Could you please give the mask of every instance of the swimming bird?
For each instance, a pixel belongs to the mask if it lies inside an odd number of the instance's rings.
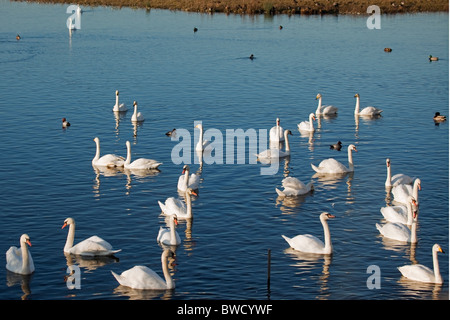
[[[412,184],[414,180],[410,176],[403,174],[397,174],[392,177],[391,176],[391,161],[388,157],[386,160],[387,173],[387,177],[385,183],[385,187],[395,187],[401,184]]]
[[[354,172],[354,166],[353,162],[352,151],[357,152],[356,146],[352,144],[348,146],[348,162],[349,166],[348,168],[344,165],[338,161],[333,158],[326,159],[320,162],[318,166],[311,164],[312,169],[318,173],[323,174],[332,174],[339,173]]]
[[[254,155],[259,159],[269,159],[282,158],[290,156],[290,146],[289,142],[288,135],[292,135],[291,131],[286,129],[284,132],[285,147],[285,151],[283,151],[277,148],[272,148],[265,150],[260,153]]]
[[[171,197],[166,199],[164,205],[162,202],[158,201],[160,207],[163,214],[168,216],[174,214],[176,215],[178,220],[181,219],[190,219],[193,217],[192,212],[192,201],[190,196],[193,195],[197,196],[198,194],[191,188],[187,188],[185,192],[185,197],[186,205],[182,200]]]
[[[297,178],[293,177],[287,177],[282,180],[282,185],[284,189],[283,191],[282,191],[277,188],[275,188],[276,192],[277,192],[278,196],[283,197],[296,196],[305,194],[313,190],[314,189],[313,184],[314,183],[310,182],[306,185]]]
[[[313,120],[314,122],[315,118],[314,113],[310,113],[309,117],[309,121],[303,121],[299,123],[298,124],[298,130],[303,131],[314,132],[315,130]]]
[[[135,100],[133,104],[134,108],[134,112],[131,118],[131,122],[143,122],[145,119],[141,112],[139,112],[137,111],[137,107],[138,105],[136,101]]]
[[[288,243],[293,249],[303,252],[307,253],[322,254],[332,254],[333,249],[332,248],[331,237],[329,228],[327,220],[332,219],[336,217],[326,212],[322,212],[320,215],[320,220],[322,224],[324,232],[324,239],[325,243],[318,238],[310,234],[298,235],[292,238],[282,235],[282,236]]]
[[[18,274],[27,275],[33,273],[35,269],[34,263],[30,252],[28,249],[27,245],[31,247],[32,246],[30,238],[27,234],[22,234],[20,238],[20,248],[12,246],[7,250],[6,255],[6,259],[7,263],[5,268],[10,271]]]
[[[333,150],[341,151],[342,146],[342,142],[340,141],[339,141],[335,144],[330,145],[330,149],[335,149]]]
[[[128,110],[125,104],[126,103],[119,103],[119,92],[120,91],[116,90],[116,101],[114,106],[113,107],[113,111],[116,112],[126,112]]]
[[[401,205],[395,206],[391,206],[381,207],[380,211],[386,221],[391,222],[395,222],[402,223],[410,226],[413,222],[414,217],[413,208],[414,206],[414,211],[417,211],[417,204],[414,198],[411,195],[408,200],[409,200],[406,206]]]
[[[198,30],[197,26],[196,28],[195,26],[193,30],[194,32],[195,34]]]
[[[21,37],[18,33],[16,36],[16,40],[20,40],[21,38]]]
[[[315,113],[317,116],[322,115],[330,115],[337,114],[338,110],[338,108],[332,105],[322,106],[322,96],[319,92],[316,97],[316,101],[317,99],[319,100],[317,108],[315,112]]]
[[[196,151],[201,151],[205,150],[206,147],[211,144],[211,141],[207,140],[203,140],[203,127],[201,123],[198,124],[194,127],[197,128],[200,130],[199,140],[196,145]]]
[[[437,61],[440,59],[438,57],[434,57],[431,55],[429,55],[429,61]]]
[[[413,209],[414,210],[408,210],[408,220],[407,224],[402,223],[398,222],[389,222],[383,225],[376,223],[376,227],[377,229],[383,237],[402,242],[417,243],[417,233],[418,215],[418,211]]]
[[[146,290],[158,290],[173,289],[175,288],[175,284],[169,271],[168,266],[168,262],[167,260],[171,251],[170,249],[165,249],[161,255],[161,262],[164,278],[163,279],[155,272],[151,269],[145,266],[139,265],[127,270],[123,272],[119,275],[112,271],[111,272],[112,274],[119,283],[119,284],[133,289]]]
[[[434,117],[433,118],[434,121],[437,122],[442,122],[446,121],[446,116],[440,114],[440,112],[436,112]]]
[[[421,190],[421,180],[418,178],[416,178],[412,186],[409,184],[400,184],[396,186],[392,189],[392,193],[394,197],[393,201],[397,203],[406,204],[408,201],[409,196],[413,196],[416,201],[419,205],[419,190]]]
[[[162,163],[152,159],[143,158],[139,158],[131,162],[131,145],[129,141],[126,141],[127,151],[127,157],[124,164],[124,168],[127,169],[143,169],[147,170],[152,169],[157,169]]]
[[[251,60],[255,59],[254,58],[254,55],[252,53],[249,58]]]
[[[69,226],[69,230],[68,234],[64,248],[64,252],[66,253],[84,256],[110,256],[116,253],[121,251],[121,249],[117,250],[113,250],[112,245],[106,241],[99,237],[94,235],[82,241],[75,245],[73,245],[74,241],[75,231],[75,220],[70,217],[65,219],[63,225],[61,229],[66,228],[64,227]]]
[[[171,136],[175,135],[176,131],[175,127],[174,129],[165,133],[166,136]]]
[[[270,142],[280,142],[284,141],[284,129],[281,127],[279,118],[277,118],[276,121],[276,125],[271,128],[269,132],[269,138]]]
[[[198,174],[193,173],[189,176],[190,170],[190,169],[189,165],[185,165],[184,164],[182,173],[179,177],[177,187],[178,190],[184,192],[188,188],[190,188],[197,191],[200,180],[200,176],[196,175]]]
[[[157,240],[158,243],[166,245],[178,245],[181,243],[181,239],[178,233],[175,229],[175,226],[178,225],[177,215],[173,214],[169,217],[169,228],[163,227],[161,226],[158,233]]]
[[[112,168],[117,167],[123,167],[125,162],[125,158],[112,154],[107,154],[100,157],[100,142],[98,137],[96,137],[92,140],[94,140],[96,144],[96,153],[93,159],[92,160],[92,165],[96,166]]]
[[[392,52],[392,48],[387,47],[383,49],[385,50],[383,51],[388,52]]]
[[[358,93],[356,93],[354,97],[356,97],[356,101],[354,114],[356,115],[365,116],[380,116],[383,111],[383,110],[376,108],[372,106],[365,107],[364,109],[360,110],[360,97]]]
[[[71,125],[66,119],[67,118],[62,118],[62,127],[65,128]]]
[[[443,283],[443,279],[440,272],[438,258],[438,252],[445,253],[439,244],[435,243],[432,248],[433,266],[433,271],[428,267],[421,264],[406,265],[404,266],[398,267],[398,269],[404,277],[410,280],[421,282],[441,284]]]

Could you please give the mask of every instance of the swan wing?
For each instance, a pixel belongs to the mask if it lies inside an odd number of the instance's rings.
[[[336,114],[338,110],[338,108],[334,106],[330,105],[326,106],[322,106],[321,111],[321,113],[325,115],[326,114]]]
[[[391,179],[391,183],[393,188],[394,187],[401,184],[413,184],[414,180],[413,178],[404,174],[396,174]]]
[[[309,234],[306,234],[302,235],[298,235],[293,238],[289,238],[283,235],[282,236],[288,243],[293,249],[304,252],[309,253],[323,253],[325,246],[323,242],[321,240],[314,236]]]
[[[155,169],[159,167],[162,163],[155,161],[157,160],[142,158],[138,158],[140,159],[137,159],[130,164],[125,166],[127,167],[125,168],[134,169]]]
[[[14,246],[11,246],[6,253],[6,259],[7,263],[6,265],[6,269],[12,272],[22,274],[29,274],[34,272],[35,268],[33,260],[30,251],[28,251],[28,266],[27,270],[23,270],[23,262],[21,249]]]
[[[181,239],[177,231],[175,231],[175,243],[172,243],[171,241],[170,228],[168,228],[160,227],[160,229],[157,238],[157,242],[167,245],[178,245],[181,243]]]
[[[124,166],[125,160],[123,157],[112,154],[106,154],[101,157],[96,161],[95,161],[94,165],[98,166],[115,167],[120,167]]]
[[[275,126],[271,128],[269,132],[269,139],[272,141],[284,141],[284,129],[280,126],[278,126],[278,133],[277,130],[277,126]]]
[[[378,224],[377,222],[376,227],[383,236],[394,240],[400,241],[404,241],[406,242],[410,240],[411,232],[409,228],[405,225],[401,223],[393,223],[389,222],[382,226]]]
[[[111,255],[115,253],[122,251],[120,250],[113,250],[112,245],[108,243],[108,242],[97,236],[92,236],[89,238],[84,240],[71,248],[69,252],[73,254],[77,254],[87,256],[98,256]]]
[[[376,107],[369,106],[367,107],[366,107],[359,112],[360,115],[366,115],[370,116],[379,115],[381,114],[383,110],[375,108]]]
[[[397,222],[401,223],[406,224],[408,219],[407,212],[407,208],[404,206],[389,206],[385,207],[381,207],[380,211],[385,219],[389,222]]]
[[[200,182],[200,176],[194,173],[192,173],[189,178],[188,182],[188,186],[193,189],[198,189],[198,186]]]
[[[167,199],[166,199],[163,212],[166,215],[170,215],[174,214],[179,215],[185,215],[187,210],[186,207],[185,203],[179,199],[173,198],[175,197],[171,197]]]
[[[400,203],[404,203],[405,205],[408,201],[409,196],[413,196],[413,188],[411,185],[407,184],[402,184],[395,186],[391,191],[394,197],[394,201]]]
[[[429,282],[433,283],[435,282],[435,278],[434,273],[431,269],[423,265],[419,264],[414,264],[416,265],[407,265],[400,267],[398,267],[398,269],[404,277],[409,278],[407,279],[414,280],[424,282]]]
[[[132,268],[123,272],[119,275],[111,271],[113,275],[116,279],[121,285],[136,289],[152,289],[156,290],[161,289],[167,289],[167,286],[164,280],[155,272],[151,269],[145,266],[136,266]]]
[[[323,160],[318,167],[315,166],[311,164],[312,168],[317,172],[322,173],[340,173],[349,172],[349,169],[346,167],[341,163],[333,158]]]
[[[301,189],[307,188],[306,187],[306,185],[297,178],[293,177],[287,177],[282,180],[282,184],[284,188]]]

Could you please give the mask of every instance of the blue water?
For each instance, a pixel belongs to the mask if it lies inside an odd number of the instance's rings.
[[[3,164],[0,168],[1,197],[0,252],[6,252],[26,232],[31,238],[31,251],[37,271],[30,277],[15,276],[0,267],[0,299],[276,299],[448,299],[448,254],[440,254],[439,261],[444,281],[443,286],[425,285],[403,280],[396,267],[417,262],[432,267],[431,247],[436,242],[449,252],[448,122],[436,126],[432,119],[436,110],[448,116],[449,40],[448,13],[381,16],[381,30],[368,30],[365,16],[247,16],[87,7],[81,17],[81,29],[68,35],[66,6],[0,1],[0,121]],[[170,269],[177,287],[171,292],[136,291],[120,286],[109,271],[120,273],[136,265],[146,265],[162,275],[160,259],[162,249],[155,240],[160,226],[166,225],[157,202],[178,194],[175,187],[183,165],[172,162],[171,151],[179,142],[164,136],[172,128],[183,128],[191,132],[194,146],[194,122],[201,121],[205,129],[216,129],[226,137],[226,129],[270,129],[278,116],[284,128],[292,130],[291,156],[274,175],[261,175],[262,166],[247,159],[246,163],[203,164],[198,197],[193,200],[194,221],[180,223],[177,228],[182,240]],[[384,187],[387,157],[391,158],[393,172],[422,178],[417,246],[383,240],[374,224],[383,222],[379,209],[390,202]],[[95,153],[94,137],[100,137],[102,153],[126,154],[125,141],[131,141],[133,158],[144,157],[163,161],[159,172],[143,175],[113,171],[96,171],[90,163]],[[68,230],[60,227],[69,215],[77,221],[75,243],[96,234],[122,250],[114,259],[92,259],[68,258],[62,253]],[[334,250],[332,257],[304,257],[290,250],[281,236],[309,233],[324,238],[318,216],[324,210],[337,216],[329,222]],[[346,164],[347,154],[329,149],[330,143],[356,144],[355,174],[331,181],[314,177],[310,164],[332,156]],[[296,126],[315,110],[319,91],[325,103],[339,107],[338,117],[323,120],[312,137],[301,136]],[[275,192],[286,175],[313,182],[316,190],[308,196],[281,200]],[[354,119],[355,93],[360,93],[362,106],[371,105],[384,109],[381,119]],[[64,281],[68,264],[81,267],[80,289],[69,289]],[[120,90],[120,99],[130,110],[118,120],[114,115],[115,90]],[[367,283],[371,264],[380,267],[379,288],[369,289]],[[130,121],[134,99],[147,120],[135,128]],[[271,253],[270,290],[267,286],[268,249]],[[61,117],[66,117],[72,124],[66,131],[61,128]],[[191,171],[200,170],[192,153]],[[436,63],[427,61],[430,54],[440,57]],[[390,54],[383,51],[384,47],[394,48]]]

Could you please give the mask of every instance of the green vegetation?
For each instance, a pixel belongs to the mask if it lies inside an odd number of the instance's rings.
[[[449,0],[437,0],[78,0],[35,0],[41,2],[54,3],[76,3],[82,6],[107,6],[124,7],[145,8],[149,9],[154,8],[194,12],[211,13],[217,12],[241,14],[367,14],[366,10],[371,5],[377,5],[381,8],[381,13],[405,13],[428,12],[448,12],[449,8]]]

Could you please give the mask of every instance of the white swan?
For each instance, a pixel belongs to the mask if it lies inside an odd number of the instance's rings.
[[[314,189],[313,184],[314,183],[310,182],[306,185],[298,179],[294,177],[287,177],[282,180],[282,185],[285,189],[282,191],[276,188],[275,189],[277,193],[280,197],[285,197],[302,195],[307,193],[313,190]]]
[[[394,202],[399,203],[406,204],[408,201],[409,196],[413,196],[419,206],[419,192],[417,191],[421,190],[421,181],[418,177],[414,181],[413,186],[412,186],[408,184],[402,184],[398,185],[392,189],[392,193],[394,197]]]
[[[152,159],[142,158],[137,159],[132,162],[131,161],[131,145],[129,141],[126,141],[127,151],[127,157],[124,164],[125,169],[156,169],[163,163],[157,162],[158,161]]]
[[[412,184],[414,179],[404,174],[397,174],[392,177],[391,176],[391,162],[389,158],[387,158],[386,161],[387,172],[387,176],[385,184],[386,187],[394,187],[400,184]]]
[[[74,241],[75,231],[75,219],[68,217],[70,218],[65,219],[62,229],[69,225],[69,230],[66,242],[64,248],[64,252],[66,253],[85,256],[109,256],[121,251],[121,249],[117,250],[113,250],[112,246],[106,241],[99,237],[94,235],[89,238],[82,241],[75,245],[73,245]]]
[[[303,252],[307,253],[322,254],[331,254],[333,250],[332,251],[331,237],[329,228],[327,220],[336,217],[326,212],[322,212],[320,216],[320,220],[323,226],[324,232],[324,236],[325,244],[321,240],[314,236],[309,234],[302,235],[298,235],[293,238],[289,238],[283,235],[282,236],[288,243],[293,249]]]
[[[190,170],[189,165],[185,165],[184,164],[182,173],[180,176],[178,180],[177,189],[180,191],[186,191],[188,187],[192,189],[197,191],[200,180],[200,176],[196,175],[198,174],[193,173],[189,176]]]
[[[404,242],[417,243],[417,234],[418,212],[414,211],[408,210],[408,221],[412,221],[411,228],[403,223],[393,222],[389,222],[383,225],[376,223],[376,227],[382,236],[395,240]]]
[[[181,243],[181,239],[178,233],[175,229],[175,225],[178,225],[177,216],[174,214],[169,217],[169,228],[160,226],[160,228],[157,237],[157,242],[161,244],[168,245],[178,245]]]
[[[134,289],[149,290],[158,290],[173,289],[175,288],[175,284],[169,272],[167,259],[171,250],[165,249],[161,256],[161,261],[163,273],[165,280],[161,278],[158,274],[151,269],[145,266],[136,266],[130,269],[123,272],[119,275],[112,271],[111,272],[120,285],[126,286]]]
[[[309,117],[309,121],[303,121],[298,124],[298,128],[301,132],[302,131],[314,132],[315,130],[313,122],[315,119],[314,113],[310,113]]]
[[[315,113],[316,113],[317,116],[322,115],[328,115],[337,114],[338,108],[334,106],[330,105],[326,106],[322,106],[322,96],[319,92],[316,97],[316,101],[317,99],[319,100],[317,108]]]
[[[354,170],[354,166],[353,162],[352,151],[358,152],[357,151],[356,146],[352,144],[351,143],[348,147],[348,160],[349,166],[348,168],[346,167],[341,163],[333,158],[326,159],[322,161],[321,162],[318,167],[312,164],[311,165],[312,169],[318,173],[325,174],[343,173],[348,172],[353,172]]]
[[[113,111],[116,112],[124,112],[128,110],[125,104],[123,103],[120,104],[119,101],[119,92],[120,91],[116,90],[116,101],[114,106],[113,107]]]
[[[35,269],[34,263],[30,252],[28,249],[27,245],[32,246],[30,240],[29,236],[27,234],[23,234],[20,238],[20,248],[12,246],[7,250],[6,255],[6,259],[7,263],[6,265],[6,269],[12,272],[19,274],[27,275],[33,273]]]
[[[415,200],[411,195],[406,206],[400,205],[396,206],[392,206],[382,207],[380,211],[384,218],[389,222],[396,222],[411,225],[413,221],[413,205],[416,211],[417,205]]]
[[[370,106],[363,108],[365,109],[360,110],[360,97],[358,93],[353,97],[356,97],[356,102],[354,114],[356,115],[365,116],[380,116],[383,110]]]
[[[432,248],[433,266],[433,270],[421,264],[407,265],[398,268],[402,275],[407,278],[411,280],[422,282],[430,283],[443,284],[443,279],[440,273],[438,258],[438,252],[445,253],[442,249],[439,244],[434,244]]]
[[[211,141],[205,140],[203,140],[203,128],[202,124],[198,124],[194,127],[197,128],[200,130],[199,140],[196,145],[196,151],[201,151],[205,150],[206,147],[210,144],[211,144]]]
[[[286,129],[284,132],[285,147],[285,151],[283,151],[277,148],[271,148],[264,151],[260,153],[254,155],[259,159],[268,159],[281,158],[286,157],[290,155],[290,146],[289,142],[288,135],[292,135],[291,131]]]
[[[164,215],[170,215],[175,214],[177,217],[177,219],[190,219],[193,217],[192,212],[192,206],[191,195],[197,196],[197,194],[192,188],[188,188],[185,193],[186,204],[181,200],[173,197],[167,198],[164,204],[158,200],[159,207],[160,205],[161,210]]]
[[[131,118],[131,122],[143,122],[145,119],[141,112],[139,112],[137,111],[137,107],[138,105],[136,101],[135,100],[133,104],[134,108],[134,112]]]
[[[92,140],[94,140],[96,144],[96,152],[95,156],[92,161],[92,165],[96,166],[113,168],[114,167],[123,167],[124,165],[125,160],[123,157],[112,154],[107,154],[100,157],[100,142],[98,137],[96,137]]]
[[[276,125],[270,129],[269,134],[269,140],[272,142],[281,142],[285,140],[284,134],[284,130],[283,129],[280,125],[280,120],[278,117],[276,120]]]

